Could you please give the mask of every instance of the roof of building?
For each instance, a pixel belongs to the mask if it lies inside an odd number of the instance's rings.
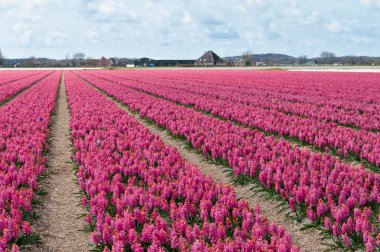
[[[109,58],[109,61],[108,62],[112,65],[117,65],[119,61],[119,58],[116,57],[112,58],[113,57]]]
[[[223,61],[218,55],[213,52],[213,51],[210,50],[206,52],[197,60],[200,63],[222,63]]]
[[[104,66],[107,64],[108,61],[104,56],[100,58],[98,62],[99,65]]]

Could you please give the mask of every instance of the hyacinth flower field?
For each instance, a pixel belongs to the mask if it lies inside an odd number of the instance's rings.
[[[231,70],[224,69],[160,70],[128,70],[0,71],[0,251],[69,251],[69,242],[80,251],[375,251],[380,251],[380,75],[375,73],[304,72]],[[74,178],[65,180],[63,170]]]
[[[49,132],[48,127],[54,107],[59,82],[61,75],[57,72],[51,74],[23,93],[19,95],[9,103],[1,107],[0,136],[0,216],[0,250],[4,251],[11,247],[13,252],[18,250],[17,242],[22,244],[28,237],[33,239],[32,228],[28,219],[32,218],[33,210],[33,200],[41,189],[38,183],[39,178],[44,172],[46,168],[47,157],[45,152],[48,148],[47,140]],[[25,87],[37,78],[41,78],[41,72],[36,75],[19,80],[14,83],[18,90],[21,86],[21,82]],[[6,90],[12,90],[11,86],[5,89],[6,85],[12,85],[13,83],[0,85]]]

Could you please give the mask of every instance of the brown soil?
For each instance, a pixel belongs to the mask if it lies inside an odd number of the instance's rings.
[[[310,229],[302,231],[300,229],[304,225],[286,217],[285,215],[287,211],[283,211],[282,213],[278,213],[280,209],[275,206],[280,202],[277,202],[265,199],[260,195],[250,190],[251,185],[245,186],[233,185],[233,181],[223,171],[225,168],[221,166],[213,164],[207,161],[200,155],[193,150],[189,150],[184,142],[172,138],[166,131],[161,129],[155,125],[148,124],[141,116],[131,111],[128,107],[117,101],[95,87],[91,85],[94,88],[105,95],[109,99],[113,101],[121,108],[131,115],[138,119],[143,126],[147,128],[153,133],[160,136],[165,144],[175,147],[184,158],[193,164],[197,165],[204,174],[211,177],[215,182],[219,181],[226,185],[233,186],[236,191],[237,197],[246,200],[253,209],[256,205],[260,205],[263,215],[268,218],[269,221],[276,223],[284,227],[286,230],[293,238],[294,243],[298,245],[303,251],[323,251],[329,248],[321,244],[319,232],[315,229]]]
[[[70,119],[67,100],[66,91],[64,83],[64,77],[62,74],[62,80],[59,90],[57,102],[55,110],[55,115],[52,119],[51,135],[50,139],[51,143],[49,151],[49,161],[47,169],[48,178],[42,185],[48,193],[47,195],[42,197],[43,206],[40,208],[41,216],[34,228],[37,233],[41,234],[42,243],[32,248],[32,251],[89,251],[88,244],[90,240],[89,234],[78,230],[81,230],[85,224],[83,218],[78,219],[78,215],[82,214],[86,211],[79,205],[80,201],[75,193],[79,191],[79,188],[75,182],[77,180],[73,170],[73,165],[70,161],[70,154],[69,125]]]

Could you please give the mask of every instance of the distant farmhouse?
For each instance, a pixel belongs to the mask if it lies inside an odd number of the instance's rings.
[[[109,58],[107,62],[107,67],[114,67],[118,65],[119,61],[119,59],[115,57],[113,58]]]
[[[2,66],[5,67],[20,67],[20,59],[6,59]]]
[[[160,67],[165,66],[163,67],[174,66],[193,66],[195,62],[195,60],[157,60],[149,58],[143,57],[145,58],[141,58],[134,61],[135,66],[138,67]]]
[[[197,60],[157,60],[145,57],[143,58],[138,59],[134,61],[134,65],[137,67],[157,67],[164,66],[162,67],[175,66],[209,66],[213,66],[224,65],[224,61],[216,54],[212,51],[210,50],[206,52]]]
[[[103,56],[99,59],[98,64],[99,67],[125,67],[130,64],[133,64],[133,59],[122,58],[114,57],[108,58],[108,59]]]
[[[212,51],[210,50],[206,52],[195,62],[196,67],[197,66],[209,66],[224,65],[224,62],[222,58],[221,58],[216,54]]]
[[[98,66],[101,67],[106,67],[108,63],[108,61],[104,56],[100,58],[98,62]]]

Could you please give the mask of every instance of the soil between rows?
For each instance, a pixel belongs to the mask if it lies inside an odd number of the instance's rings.
[[[48,179],[41,184],[47,192],[47,195],[42,197],[43,205],[40,210],[41,216],[34,227],[35,231],[41,235],[42,243],[32,248],[31,251],[68,251],[89,251],[88,244],[90,240],[89,234],[79,230],[83,229],[85,224],[83,218],[77,218],[86,211],[80,205],[80,201],[75,193],[79,192],[79,188],[76,183],[77,179],[73,170],[73,165],[70,161],[70,149],[71,143],[69,139],[70,133],[70,118],[66,93],[64,82],[64,75],[62,75],[62,79],[60,84],[55,112],[55,114],[52,118],[52,122],[49,151],[48,157],[49,161],[47,169]]]

